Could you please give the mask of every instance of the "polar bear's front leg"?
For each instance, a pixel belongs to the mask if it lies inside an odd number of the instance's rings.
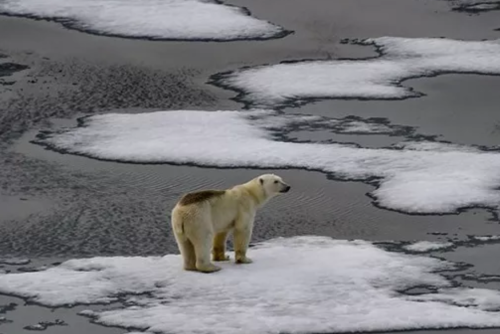
[[[245,255],[247,251],[252,232],[252,230],[248,228],[243,229],[234,229],[234,239],[235,257],[236,263],[245,264],[252,263],[252,260]]]
[[[252,263],[252,260],[246,256],[247,249],[252,235],[253,225],[253,217],[249,217],[236,223],[234,230],[234,238],[235,260],[236,263],[245,264]]]

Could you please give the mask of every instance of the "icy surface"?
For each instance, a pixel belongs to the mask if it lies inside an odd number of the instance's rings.
[[[223,270],[211,275],[182,271],[180,255],[169,255],[162,257],[102,257],[66,261],[58,267],[41,272],[0,275],[0,291],[26,297],[46,305],[55,306],[70,303],[92,303],[122,299],[128,306],[106,311],[82,311],[81,315],[92,316],[99,323],[122,326],[158,333],[246,333],[320,333],[366,331],[382,331],[427,328],[476,327],[500,326],[499,313],[484,311],[500,304],[497,291],[453,288],[449,281],[435,271],[453,268],[453,264],[437,259],[390,252],[378,248],[368,242],[333,240],[328,237],[300,237],[275,239],[258,245],[249,252],[255,263],[248,265],[237,265],[231,262],[222,263]],[[398,291],[421,285],[433,286],[440,289],[439,293],[429,296],[409,296]],[[460,306],[451,304],[455,299]]]
[[[455,289],[449,289],[433,294],[428,294],[410,297],[411,300],[424,301],[439,301],[462,306],[473,306],[483,310],[500,311],[500,292],[486,289],[477,288],[471,289],[457,288]]]
[[[481,151],[479,148],[457,144],[446,143],[446,144],[439,142],[422,142],[408,141],[404,142],[398,143],[392,147],[410,150],[429,151],[451,152],[456,151],[460,151],[464,152],[465,151],[473,153],[480,153]]]
[[[273,168],[288,167],[312,169],[332,173],[339,179],[364,180],[374,177],[379,178],[379,187],[371,193],[376,199],[378,205],[407,212],[422,213],[453,212],[460,208],[480,205],[497,208],[500,198],[500,154],[467,149],[460,146],[437,143],[430,145],[413,145],[412,149],[381,149],[361,148],[340,144],[298,143],[278,141],[280,130],[285,131],[287,124],[304,120],[287,117],[282,118],[270,111],[235,112],[231,111],[208,112],[184,110],[138,114],[110,114],[94,116],[86,119],[84,126],[42,136],[37,142],[59,150],[103,159],[145,163],[165,162],[181,164],[192,164],[225,167],[252,167]],[[308,123],[313,123],[314,119],[306,119]]]
[[[0,12],[16,15],[31,16],[57,20],[67,27],[109,35],[139,38],[191,40],[224,40],[247,39],[263,39],[277,37],[285,32],[282,28],[267,22],[251,17],[241,8],[219,4],[213,1],[191,0],[43,0],[1,0],[0,5]]]
[[[450,247],[454,245],[450,242],[436,242],[424,241],[420,241],[418,242],[404,246],[403,248],[410,251],[417,252],[426,252],[434,250],[445,249]]]
[[[444,72],[494,74],[500,74],[500,40],[484,41],[463,41],[434,38],[412,38],[382,37],[360,41],[364,45],[375,44],[383,53],[382,57],[366,60],[344,60],[310,61],[264,66],[236,71],[220,76],[215,82],[243,92],[242,100],[256,107],[277,107],[285,105],[289,102],[311,98],[348,98],[371,99],[400,99],[422,95],[398,84],[403,80],[413,77],[430,76]]]

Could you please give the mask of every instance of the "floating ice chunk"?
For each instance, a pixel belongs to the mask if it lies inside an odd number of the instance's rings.
[[[364,40],[358,43],[365,45],[374,44],[382,53],[382,57],[365,60],[345,60],[307,61],[255,67],[214,76],[213,82],[242,92],[242,100],[256,107],[279,107],[295,101],[303,101],[310,98],[346,98],[369,99],[400,99],[422,95],[398,84],[404,80],[410,78],[435,75],[441,73],[463,73],[500,74],[500,40],[484,41],[463,41],[434,38],[414,38],[382,37]]]
[[[67,326],[67,324],[63,321],[59,319],[54,320],[56,321],[41,321],[34,325],[29,325],[24,327],[25,330],[34,331],[44,331],[48,329],[49,327],[58,326]]]
[[[500,9],[500,3],[496,2],[497,3],[480,3],[468,6],[465,7],[466,10],[479,11],[485,11],[497,9]]]
[[[421,241],[405,246],[403,248],[409,251],[418,252],[425,252],[449,248],[453,246],[453,243],[449,242],[436,242],[424,241]]]
[[[11,320],[10,320],[3,316],[0,316],[0,324],[5,323],[10,323],[13,321]]]
[[[0,264],[13,265],[25,265],[30,263],[31,262],[30,259],[25,258],[9,257],[0,257]]]
[[[60,22],[67,27],[90,32],[107,35],[117,35],[125,37],[159,39],[188,40],[212,40],[265,39],[279,37],[285,34],[284,29],[268,22],[252,18],[244,9],[221,4],[210,0],[43,0],[2,0],[0,4],[0,11],[7,14],[50,19]]]
[[[492,235],[490,236],[473,236],[472,239],[479,241],[493,241],[500,240],[500,235]]]
[[[448,144],[435,143],[422,150],[357,148],[352,145],[284,142],[277,139],[286,128],[288,118],[280,119],[281,131],[276,125],[278,115],[270,111],[241,112],[227,111],[210,112],[181,110],[138,114],[110,114],[93,116],[85,119],[82,126],[40,135],[36,142],[57,150],[101,159],[141,163],[160,163],[193,164],[205,166],[278,168],[287,167],[320,170],[332,174],[339,179],[364,180],[378,178],[379,187],[371,193],[379,206],[407,212],[420,213],[442,213],[453,212],[460,208],[475,206],[485,206],[497,208],[500,198],[498,187],[500,183],[500,154],[458,147],[450,151]],[[265,126],[268,116],[272,121],[272,130]]]
[[[453,9],[457,11],[467,12],[472,13],[477,13],[495,10],[500,10],[500,1],[459,1],[454,7]]]
[[[389,133],[394,132],[392,128],[384,124],[380,124],[372,123],[357,121],[353,121],[345,125],[343,132],[346,133]]]
[[[486,312],[496,301],[497,291],[453,288],[449,280],[435,272],[453,268],[453,264],[438,259],[385,251],[368,242],[335,240],[329,238],[304,236],[291,238],[280,238],[262,243],[250,250],[255,263],[245,266],[224,262],[222,271],[209,275],[183,271],[179,254],[160,257],[103,257],[67,261],[60,266],[40,272],[0,275],[0,291],[29,298],[43,304],[52,306],[85,302],[92,303],[115,300],[119,296],[129,306],[106,311],[84,311],[79,314],[94,317],[96,322],[108,325],[133,328],[156,333],[259,333],[320,333],[364,331],[383,331],[430,328],[476,327],[483,328],[500,326],[499,312]],[[435,286],[447,300],[411,300],[421,296],[411,296],[398,292],[419,285]],[[476,297],[473,304],[464,302],[465,295]],[[455,300],[470,307],[461,307],[448,302]]]

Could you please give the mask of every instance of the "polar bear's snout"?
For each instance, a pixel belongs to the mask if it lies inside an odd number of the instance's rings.
[[[264,174],[257,178],[259,180],[260,184],[263,188],[266,195],[268,199],[277,195],[281,193],[286,193],[292,188],[288,184],[284,182],[282,178],[274,174]]]
[[[287,193],[291,188],[288,184],[282,183],[280,191],[280,193]]]

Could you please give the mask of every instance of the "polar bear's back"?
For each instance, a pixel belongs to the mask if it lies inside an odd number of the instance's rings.
[[[179,201],[179,205],[185,206],[197,203],[204,202],[208,200],[217,198],[225,194],[225,190],[201,190],[203,191],[198,191],[185,194]]]
[[[173,209],[172,216],[177,221],[181,221],[185,224],[196,225],[203,225],[207,224],[211,226],[214,231],[219,231],[227,229],[233,224],[238,212],[238,200],[234,197],[234,193],[230,190],[203,190],[184,194]]]

